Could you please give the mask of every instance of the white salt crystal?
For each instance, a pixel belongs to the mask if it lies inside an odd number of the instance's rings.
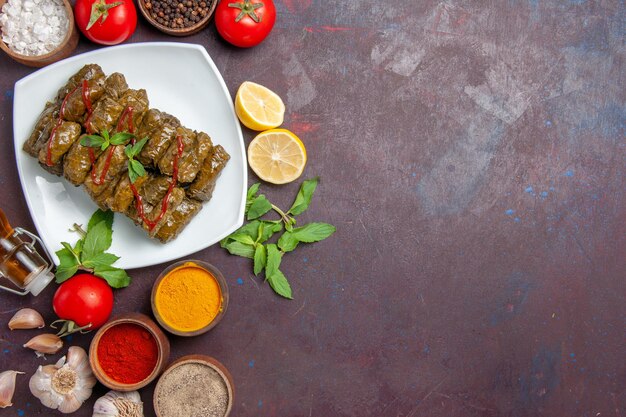
[[[0,28],[2,32],[2,40],[15,52],[26,55],[40,55],[48,53],[57,47],[63,40],[69,28],[69,20],[65,12],[62,1],[58,0],[7,0],[0,13]]]

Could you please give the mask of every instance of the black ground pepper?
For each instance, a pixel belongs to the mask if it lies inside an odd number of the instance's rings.
[[[211,1],[201,0],[142,0],[151,17],[160,24],[170,28],[177,29],[190,27],[196,24],[208,16]]]

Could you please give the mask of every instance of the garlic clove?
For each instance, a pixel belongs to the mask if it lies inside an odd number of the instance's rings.
[[[12,398],[14,394],[16,382],[16,375],[24,373],[10,370],[0,373],[0,408],[4,408],[12,406]]]
[[[45,323],[43,318],[40,313],[33,309],[29,308],[25,308],[18,311],[11,319],[8,324],[9,330],[20,329],[30,329],[41,328],[45,327]]]
[[[63,397],[63,401],[59,404],[58,409],[61,413],[67,414],[72,413],[78,410],[83,403],[77,399],[75,395],[71,394],[67,394]],[[89,396],[91,393],[89,391]]]
[[[109,391],[106,395],[98,399],[95,403],[92,417],[143,417],[143,404],[139,394],[137,391],[127,392]]]
[[[35,350],[39,354],[56,354],[63,346],[63,342],[57,335],[51,334],[43,334],[34,337],[22,346]]]

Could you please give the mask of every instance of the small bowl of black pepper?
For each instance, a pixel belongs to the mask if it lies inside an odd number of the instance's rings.
[[[138,0],[139,9],[146,20],[156,28],[164,33],[175,36],[187,36],[195,34],[204,28],[209,22],[215,10],[218,0]]]

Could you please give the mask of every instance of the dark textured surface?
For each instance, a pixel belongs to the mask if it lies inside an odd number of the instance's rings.
[[[188,353],[206,353],[219,359],[232,371],[238,391],[233,416],[572,416],[626,416],[624,352],[626,254],[625,155],[625,10],[624,1],[561,1],[335,2],[279,0],[277,25],[267,41],[252,50],[237,50],[220,41],[212,24],[197,36],[178,40],[159,34],[142,20],[131,42],[159,40],[194,42],[204,45],[221,71],[233,96],[241,81],[252,80],[267,85],[283,97],[288,107],[284,126],[301,135],[310,157],[304,177],[321,175],[322,183],[304,220],[331,221],[339,230],[329,241],[301,248],[285,257],[283,268],[294,289],[294,302],[275,297],[267,285],[252,276],[249,261],[229,256],[215,246],[193,256],[218,265],[230,284],[231,302],[226,318],[212,332],[194,339],[172,338],[173,359]],[[15,224],[33,229],[16,172],[12,141],[12,86],[16,80],[34,71],[0,56],[0,138],[4,147],[0,155],[1,206]],[[31,304],[51,319],[52,288],[36,299],[0,294],[0,371],[11,367],[32,374],[40,361],[19,346],[35,332],[8,332],[5,324],[17,308]],[[116,294],[115,313],[149,310],[149,291],[163,265],[133,271],[134,284]],[[52,415],[27,393],[28,375],[20,376],[14,407],[0,411],[1,416]],[[299,185],[263,187],[278,205],[288,206]],[[75,415],[89,416],[93,398]],[[151,404],[152,386],[142,390],[143,400]],[[82,40],[76,54],[97,46]],[[90,336],[80,336],[71,341],[86,347]],[[253,133],[245,130],[246,143]]]

